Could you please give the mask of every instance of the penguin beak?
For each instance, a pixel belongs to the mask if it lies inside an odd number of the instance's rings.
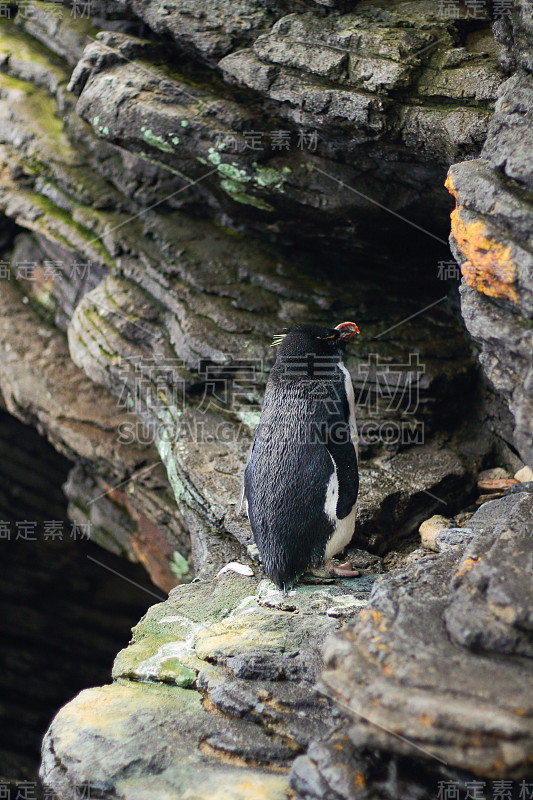
[[[336,326],[335,330],[339,331],[341,339],[345,341],[350,339],[355,335],[360,333],[358,326],[352,322],[344,322]]]

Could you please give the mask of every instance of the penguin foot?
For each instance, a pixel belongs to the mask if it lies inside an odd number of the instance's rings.
[[[334,583],[334,577],[330,571],[324,568],[316,568],[308,571],[299,579],[299,583],[309,585],[313,585]]]
[[[354,570],[350,562],[344,562],[346,563],[336,566],[332,566],[329,573],[342,578],[355,578],[360,576],[361,572],[357,570]]]
[[[325,566],[311,569],[301,577],[300,582],[306,584],[333,583],[336,578],[355,578],[360,576],[361,572],[353,569],[349,562],[334,566],[332,562],[328,562]]]

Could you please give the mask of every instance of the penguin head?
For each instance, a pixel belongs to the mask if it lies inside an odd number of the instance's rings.
[[[306,357],[311,354],[316,355],[337,357],[340,361],[344,354],[347,341],[360,332],[357,326],[354,322],[344,322],[334,328],[330,328],[313,324],[304,324],[285,329],[283,332],[274,337],[273,346],[277,347],[278,358],[289,356],[295,356]]]

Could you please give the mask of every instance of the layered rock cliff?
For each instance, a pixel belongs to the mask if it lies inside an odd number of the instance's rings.
[[[472,554],[456,548],[437,556],[408,555],[421,522],[438,511],[451,519],[474,500],[477,471],[496,464],[515,471],[532,458],[529,78],[532,52],[526,3],[494,18],[495,9],[478,3],[318,1],[135,0],[71,5],[33,0],[0,18],[0,208],[2,213],[0,389],[8,411],[36,427],[74,464],[66,487],[71,518],[88,522],[99,544],[145,565],[155,583],[165,591],[196,576],[201,582],[172,590],[167,609],[151,611],[115,667],[115,684],[82,695],[58,716],[46,740],[44,776],[61,798],[71,797],[78,782],[95,780],[104,796],[173,791],[185,781],[190,798],[206,796],[191,781],[229,781],[233,798],[266,780],[267,797],[285,797],[289,783],[303,797],[424,796],[439,775],[528,776],[530,708],[517,687],[526,677],[512,657],[501,664],[509,694],[494,697],[488,661],[474,652],[467,634],[473,619],[479,650],[494,650],[481,631],[494,613],[505,627],[503,652],[529,658],[527,600],[529,496],[500,500],[509,529],[509,569],[520,551],[519,597],[481,607],[461,584],[463,565],[499,559],[497,519],[472,528]],[[360,584],[297,590],[294,601],[272,600],[254,562],[248,522],[235,514],[242,474],[272,360],[271,335],[293,322],[356,319],[362,334],[346,361],[356,389],[361,446],[361,487],[356,532],[349,554],[368,571]],[[455,690],[427,663],[453,660],[448,636],[459,650],[453,680],[462,683],[472,730],[463,729],[459,711],[438,715]],[[328,647],[322,698],[314,696],[323,638],[351,619]],[[255,578],[214,578],[222,564],[244,560],[257,573]],[[376,714],[390,732],[349,721],[386,699]],[[125,758],[91,771],[113,741]],[[359,614],[376,573],[402,565],[377,583],[367,610]],[[457,266],[447,246],[452,211],[452,249],[463,275],[459,308]],[[400,736],[416,742],[418,757],[396,745]],[[474,710],[482,694],[497,722]],[[522,722],[508,716],[511,701],[524,711]],[[299,719],[309,715],[317,722],[303,735]],[[480,673],[478,694],[465,678]],[[95,702],[109,717],[91,716]],[[138,764],[140,736],[147,747]],[[409,664],[413,648],[423,660]]]
[[[473,472],[493,444],[460,433],[453,444],[448,434],[465,419],[463,400],[475,407],[475,369],[443,270],[451,264],[446,242],[450,204],[441,179],[447,164],[479,153],[502,74],[488,20],[440,18],[437,3],[364,4],[337,11],[314,5],[299,11],[280,5],[214,3],[197,15],[188,4],[170,9],[153,3],[94,5],[92,21],[57,4],[36,2],[2,25],[3,178],[0,187],[11,281],[5,292],[6,316],[19,307],[14,281],[54,327],[47,334],[66,355],[63,331],[67,331],[71,382],[82,381],[77,392],[56,392],[59,417],[74,415],[89,438],[73,447],[67,429],[53,424],[44,393],[28,393],[32,381],[6,372],[3,389],[9,409],[27,420],[38,420],[58,447],[80,463],[70,482],[74,511],[98,524],[101,489],[127,482],[127,499],[116,493],[138,532],[149,527],[153,551],[141,556],[164,588],[172,584],[166,541],[190,561],[192,571],[208,574],[250,543],[249,528],[232,514],[270,360],[271,333],[294,321],[357,318],[363,336],[348,363],[357,389],[364,461],[358,543],[383,552],[444,503],[452,513],[471,490]],[[57,355],[38,343],[39,379],[56,380]],[[22,347],[35,339],[28,327],[33,312],[27,307],[17,329]],[[94,439],[108,429],[111,439],[96,452]],[[169,483],[161,484],[158,459],[165,464]]]
[[[447,184],[458,204],[452,215],[451,243],[460,265],[464,281],[461,290],[461,308],[467,329],[480,345],[480,361],[494,388],[505,398],[514,417],[514,440],[523,459],[530,463],[533,459],[533,374],[532,370],[533,332],[531,325],[533,310],[533,265],[531,252],[533,221],[531,156],[533,149],[531,126],[533,91],[532,65],[533,31],[528,3],[518,3],[515,9],[495,24],[495,34],[503,46],[502,61],[512,74],[501,86],[486,140],[479,159],[454,165],[450,171]]]

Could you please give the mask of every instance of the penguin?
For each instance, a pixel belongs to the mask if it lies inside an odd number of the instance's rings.
[[[277,356],[266,386],[261,416],[245,471],[243,491],[248,516],[265,572],[279,588],[287,592],[306,571],[319,567],[345,548],[353,536],[355,524],[355,509],[359,484],[354,392],[350,376],[343,362],[347,342],[360,332],[354,322],[344,322],[333,329],[312,324],[302,324],[286,329],[274,338]],[[335,574],[345,577],[357,577],[348,563],[334,569]]]

